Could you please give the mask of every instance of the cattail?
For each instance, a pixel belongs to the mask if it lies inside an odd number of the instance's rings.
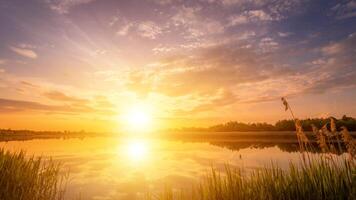
[[[285,111],[287,111],[289,106],[289,105],[285,98],[283,96],[281,99],[283,103],[283,104],[285,107]]]
[[[302,126],[299,120],[295,118],[295,117],[292,110],[287,101],[283,96],[281,99],[281,100],[283,104],[285,107],[285,111],[289,110],[293,118],[295,125],[296,129],[296,133],[298,141],[301,151],[304,151],[304,149],[309,141],[303,130]]]

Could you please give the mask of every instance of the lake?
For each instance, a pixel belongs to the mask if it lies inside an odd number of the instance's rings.
[[[213,142],[185,141],[173,139],[152,139],[136,137],[87,137],[83,138],[53,139],[38,139],[19,141],[0,142],[0,147],[13,151],[25,150],[28,155],[43,156],[63,163],[63,173],[69,172],[68,186],[66,194],[68,199],[72,199],[80,195],[85,199],[135,199],[140,194],[145,194],[148,190],[152,192],[160,191],[166,186],[177,188],[189,188],[209,170],[214,167],[222,171],[226,164],[243,167],[247,170],[258,168],[273,163],[285,168],[292,162],[298,163],[301,154],[293,150],[297,144],[288,143],[283,146],[271,143],[264,143],[242,142],[233,143],[221,141]]]

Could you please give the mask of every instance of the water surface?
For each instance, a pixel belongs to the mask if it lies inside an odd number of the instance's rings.
[[[64,139],[40,139],[21,141],[0,142],[0,147],[13,151],[25,150],[28,155],[51,157],[56,161],[63,163],[63,171],[70,173],[67,192],[67,199],[72,199],[80,194],[85,199],[135,199],[137,195],[151,191],[159,191],[167,184],[172,187],[179,188],[189,187],[206,173],[213,166],[220,170],[227,164],[243,167],[248,170],[258,168],[269,164],[273,161],[282,167],[287,167],[290,162],[298,162],[301,155],[297,152],[288,152],[270,144],[268,147],[256,148],[245,145],[237,150],[233,150],[223,145],[205,142],[186,142],[175,140],[149,139],[139,138],[99,137],[89,137],[81,139],[76,138]]]

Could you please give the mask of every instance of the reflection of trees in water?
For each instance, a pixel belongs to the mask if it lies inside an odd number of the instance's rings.
[[[242,150],[240,149],[252,148],[261,149],[271,147],[277,147],[281,150],[285,152],[298,152],[300,151],[298,142],[283,142],[279,143],[273,142],[234,142],[225,141],[221,142],[209,142],[209,144],[229,149],[235,151]],[[317,153],[321,153],[321,150],[316,142],[311,142],[313,143],[310,143],[311,148],[307,151]],[[331,153],[334,153],[339,154],[347,151],[344,145],[342,148],[342,152],[338,151],[340,150],[334,150],[336,151]],[[332,145],[337,146],[337,142]]]

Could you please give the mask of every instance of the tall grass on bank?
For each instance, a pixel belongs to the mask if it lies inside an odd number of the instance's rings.
[[[326,125],[319,130],[313,125],[313,131],[323,153],[317,156],[310,153],[313,147],[310,143],[309,139],[303,130],[301,122],[295,116],[290,106],[285,98],[281,98],[286,110],[289,110],[294,121],[301,155],[299,164],[291,163],[288,169],[283,169],[274,164],[247,172],[245,168],[234,167],[227,165],[222,173],[214,168],[196,185],[190,190],[180,190],[166,189],[161,193],[157,195],[147,195],[146,200],[156,199],[161,200],[227,200],[294,200],[298,199],[317,200],[333,199],[347,200],[356,199],[356,166],[355,162],[356,148],[356,143],[345,127],[338,133],[333,118],[330,119],[330,131]],[[346,148],[348,156],[342,155],[338,157],[331,154],[336,151],[343,152],[341,148]]]
[[[319,159],[315,159],[310,162],[299,165],[291,163],[288,169],[282,169],[275,165],[268,166],[248,173],[242,168],[226,165],[225,169],[222,174],[214,168],[196,185],[191,190],[179,190],[167,189],[163,192],[157,195],[151,195],[145,199],[168,200],[261,200],[296,200],[300,199],[307,200],[318,200],[333,199],[347,200],[356,199],[356,185],[355,169],[348,160],[344,159],[339,163],[334,163],[325,157]]]
[[[30,157],[32,158],[26,158],[24,152],[13,153],[0,149],[0,199],[3,200],[60,200],[64,199],[65,176],[60,175],[59,171],[61,166],[51,161],[45,161],[40,158]]]

